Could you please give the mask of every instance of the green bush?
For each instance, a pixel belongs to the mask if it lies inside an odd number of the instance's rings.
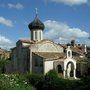
[[[54,70],[50,70],[45,76],[46,79],[53,79],[58,78],[58,73]]]
[[[0,74],[5,73],[5,65],[7,65],[10,61],[6,59],[4,58],[6,57],[0,57]]]
[[[35,74],[28,74],[24,75],[18,74],[8,74],[10,75],[5,74],[1,74],[0,77],[0,90],[34,90],[36,87],[36,90],[89,90],[90,88],[90,76],[84,77],[80,79],[82,80],[73,80],[65,79],[58,77],[57,71],[56,73],[54,70],[52,70],[49,72],[44,76],[45,75]]]
[[[65,86],[65,82],[64,84],[63,79],[58,77],[58,73],[54,70],[50,70],[45,76],[45,81],[44,82],[43,89],[48,90],[46,89],[51,90],[58,90],[60,87],[60,90],[63,90],[63,86]]]
[[[29,84],[31,84],[35,86],[38,82],[43,82],[44,80],[44,75],[40,74],[42,75],[38,74],[27,74],[27,76],[26,76]]]
[[[16,86],[7,88],[6,90],[34,90],[34,88],[30,85],[24,85],[23,84]]]
[[[1,74],[0,77],[0,90],[29,90],[33,90],[33,89],[34,88],[30,85],[29,86],[25,76],[24,75],[14,74],[9,75],[5,74]],[[24,88],[28,88],[28,89],[26,89]],[[29,88],[33,88],[32,89],[30,89]],[[20,89],[20,88],[21,88],[22,89]]]
[[[81,86],[82,90],[86,90],[90,89],[90,76],[86,76],[82,78],[81,79],[82,83],[83,81],[83,85]]]

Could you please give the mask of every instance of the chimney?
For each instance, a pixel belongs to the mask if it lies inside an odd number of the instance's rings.
[[[75,40],[71,40],[71,46],[73,46],[74,48],[75,44]]]
[[[84,45],[84,51],[86,55],[87,53],[87,47],[88,46]]]

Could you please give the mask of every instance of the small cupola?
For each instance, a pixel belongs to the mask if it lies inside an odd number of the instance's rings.
[[[31,40],[38,41],[43,40],[43,31],[45,27],[43,21],[42,23],[38,17],[37,7],[36,9],[36,14],[35,18],[28,26],[31,32]]]

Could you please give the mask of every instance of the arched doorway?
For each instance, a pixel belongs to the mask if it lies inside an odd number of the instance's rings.
[[[67,78],[74,77],[74,66],[73,62],[68,62],[66,68],[66,74]]]
[[[57,65],[57,71],[60,77],[61,76],[62,78],[63,74],[63,71],[61,65]]]

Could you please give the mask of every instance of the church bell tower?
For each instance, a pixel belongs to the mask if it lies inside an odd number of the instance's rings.
[[[39,20],[38,16],[37,7],[36,9],[36,14],[35,18],[28,26],[31,32],[31,40],[38,41],[43,40],[43,31],[45,27],[43,23]]]

